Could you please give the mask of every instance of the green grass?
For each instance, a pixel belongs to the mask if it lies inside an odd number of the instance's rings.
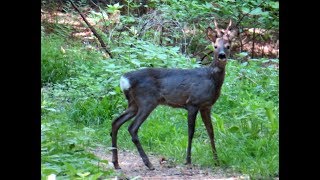
[[[115,59],[103,60],[103,55],[98,52],[84,50],[81,44],[76,42],[67,42],[58,37],[42,38],[42,71],[43,75],[42,102],[42,131],[42,175],[43,179],[53,172],[62,178],[72,178],[84,176],[89,178],[100,177],[112,177],[115,172],[111,169],[103,169],[100,164],[107,163],[107,161],[101,161],[86,150],[98,144],[107,147],[111,146],[110,134],[112,120],[122,113],[127,106],[126,101],[119,87],[119,77],[125,72],[139,68],[152,66],[159,67],[198,67],[194,60],[188,61],[186,57],[180,55],[175,47],[158,47],[147,42],[130,40],[137,43],[135,47],[124,43],[114,50]],[[261,66],[261,60],[253,60],[248,64],[241,64],[236,61],[230,60],[227,66],[227,73],[221,96],[212,109],[212,117],[218,154],[223,166],[253,177],[273,177],[279,172],[279,129],[278,70],[271,67],[265,68]],[[149,117],[139,130],[139,136],[142,144],[148,154],[153,153],[164,155],[178,164],[185,163],[188,133],[187,128],[187,114],[185,110],[159,106]],[[192,163],[214,168],[214,163],[208,135],[198,114],[192,149]],[[127,129],[131,120],[121,127],[119,131],[118,142],[119,149],[131,149],[138,154]],[[64,47],[65,53],[61,51],[60,46]]]
[[[46,36],[41,37],[41,82],[42,86],[48,84],[61,83],[65,80],[83,73],[84,70],[93,63],[102,60],[102,55],[92,50],[89,50],[82,46],[80,42],[66,41],[63,37],[56,35],[51,34]],[[76,69],[75,66],[79,66]]]
[[[101,167],[109,162],[99,159],[89,152],[87,150],[96,145],[94,142],[91,142],[95,135],[95,130],[91,128],[79,125],[78,126],[68,123],[67,119],[68,117],[63,113],[57,113],[57,111],[50,108],[46,114],[42,116],[41,135],[41,173],[42,179],[46,179],[46,176],[52,174],[57,174],[59,178],[66,179],[71,179],[75,177],[79,178],[83,176],[94,179],[101,177],[107,177],[114,176],[114,172],[113,169],[105,169]]]

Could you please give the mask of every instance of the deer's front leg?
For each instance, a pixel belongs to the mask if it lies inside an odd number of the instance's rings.
[[[215,162],[216,165],[219,165],[218,157],[215,145],[214,136],[214,132],[211,120],[211,107],[206,107],[208,108],[204,108],[200,109],[201,116],[207,131],[208,135],[210,139],[213,155]]]
[[[191,153],[192,141],[194,133],[195,127],[195,122],[198,111],[198,108],[196,107],[191,106],[187,108],[188,112],[188,144],[187,151],[186,164],[189,165],[191,164]]]

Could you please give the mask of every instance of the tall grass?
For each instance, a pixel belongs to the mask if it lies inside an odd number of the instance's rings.
[[[103,113],[99,112],[98,103],[101,102],[89,97],[93,94],[98,99],[104,95],[105,88],[102,84],[103,78],[95,78],[103,71],[102,54],[95,52],[83,51],[84,48],[80,42],[66,42],[62,37],[56,36],[42,37],[42,51],[41,55],[42,61],[42,73],[41,106],[41,171],[42,179],[46,179],[49,174],[56,174],[58,178],[67,179],[83,178],[90,179],[105,178],[114,176],[114,170],[107,166],[108,162],[104,160],[100,160],[88,151],[97,144],[92,140],[96,138],[96,130],[90,126],[92,121],[86,121],[87,119],[104,118]],[[85,99],[89,99],[86,103]],[[83,119],[82,115],[86,115]]]
[[[82,46],[80,42],[66,41],[63,37],[53,34],[45,36],[44,34],[41,38],[41,82],[42,86],[49,84],[61,83],[65,80],[71,77],[76,76],[80,74],[87,69],[87,66],[102,59],[101,54],[97,53],[92,50],[89,50]]]

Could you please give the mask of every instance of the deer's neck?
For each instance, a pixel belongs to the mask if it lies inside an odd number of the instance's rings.
[[[225,62],[224,65],[221,63],[219,65],[219,62],[212,62],[212,63],[209,68],[210,70],[211,77],[214,85],[214,89],[213,94],[212,104],[214,104],[219,97],[221,92],[221,88],[224,81],[225,73]],[[218,61],[217,59],[216,61]]]
[[[218,62],[218,60],[215,60],[210,66],[213,78],[216,86],[219,88],[222,86],[225,76],[225,64],[226,66],[225,62],[224,64]]]

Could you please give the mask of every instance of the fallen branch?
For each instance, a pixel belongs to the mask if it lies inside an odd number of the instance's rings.
[[[215,51],[211,51],[207,53],[205,53],[205,55],[201,58],[200,62],[201,62],[209,55]]]
[[[77,11],[85,22],[93,33],[97,38],[101,45],[101,46],[110,57],[110,58],[114,58],[113,57],[109,51],[108,50],[105,43],[104,42],[101,37],[96,31],[93,26],[89,23],[85,17],[77,7],[72,1],[70,1],[75,10]]]

